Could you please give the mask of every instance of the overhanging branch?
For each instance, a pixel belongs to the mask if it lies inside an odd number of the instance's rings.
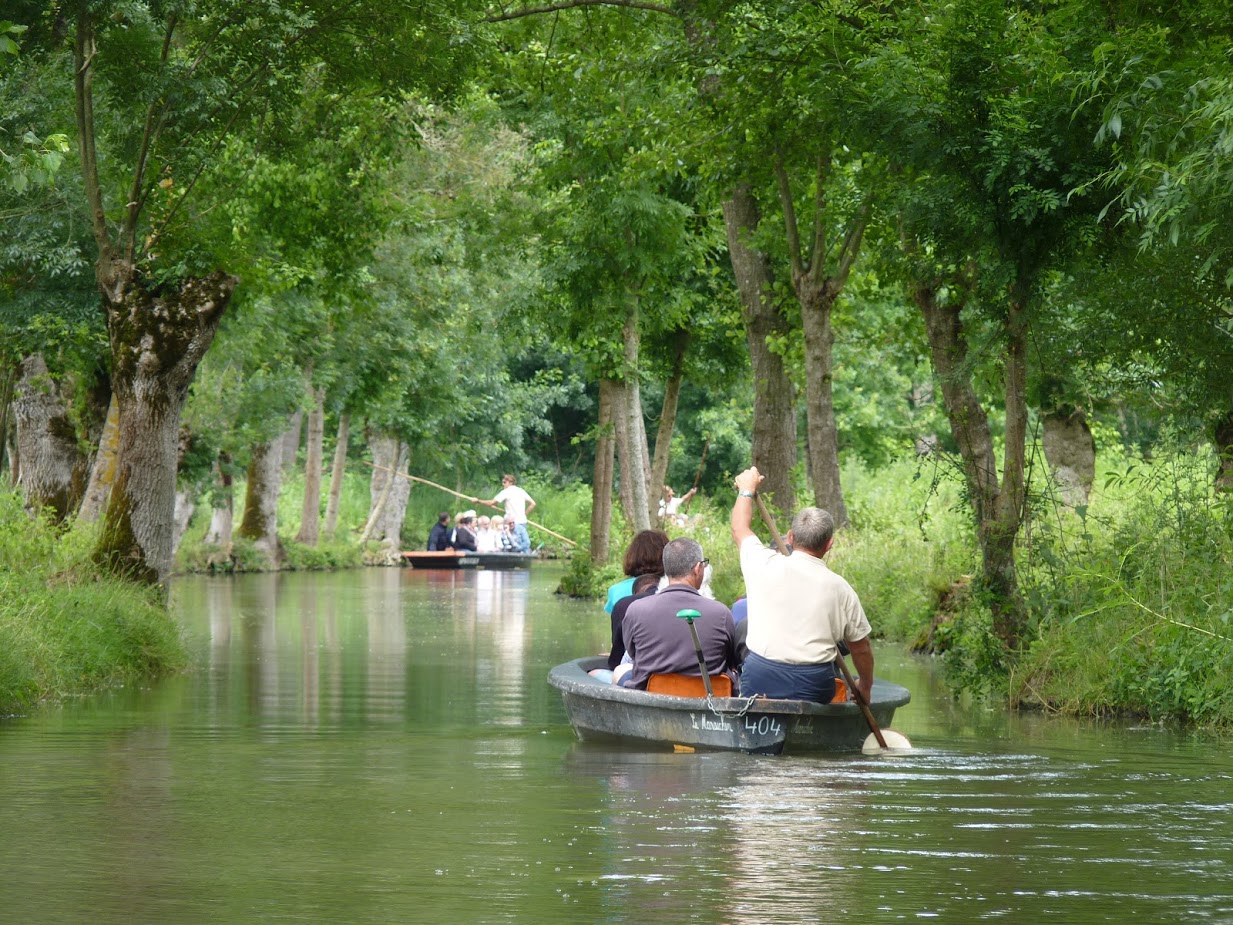
[[[671,15],[677,15],[670,6],[645,0],[563,0],[561,2],[503,12],[485,17],[484,22],[494,23],[575,8],[591,6],[612,6],[646,10]]]

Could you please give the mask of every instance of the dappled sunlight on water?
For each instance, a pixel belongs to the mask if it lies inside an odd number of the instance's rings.
[[[1183,922],[1233,921],[1233,777],[1223,744],[1147,727],[1106,726],[969,709],[950,700],[929,664],[880,647],[879,673],[913,689],[914,700],[893,723],[917,745],[907,757],[779,757],[621,750],[576,742],[556,692],[544,682],[549,666],[605,646],[608,623],[598,606],[554,597],[559,570],[537,566],[533,572],[439,573],[390,570],[183,580],[175,595],[197,667],[148,690],[122,690],[59,705],[0,725],[0,867],[5,871],[0,921],[121,923],[326,922],[630,922],[773,923],[942,921]]]

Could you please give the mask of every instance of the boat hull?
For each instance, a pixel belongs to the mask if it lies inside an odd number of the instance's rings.
[[[417,569],[473,569],[496,570],[523,569],[529,568],[536,558],[534,554],[504,553],[476,553],[464,551],[414,551],[401,553],[404,564]]]
[[[622,688],[590,677],[587,671],[607,666],[603,656],[578,659],[553,668],[549,675],[549,683],[560,690],[569,720],[579,737],[585,741],[622,740],[671,748],[674,744],[702,749],[746,751],[762,754],[859,751],[870,731],[856,703],[822,704],[800,701],[715,697],[709,706],[705,698],[682,698]],[[875,680],[871,709],[880,727],[890,726],[896,709],[910,701],[910,693],[905,687]]]

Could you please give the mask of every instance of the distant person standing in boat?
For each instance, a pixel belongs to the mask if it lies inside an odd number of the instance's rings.
[[[738,494],[731,515],[731,530],[738,549],[748,597],[747,654],[742,668],[741,689],[743,696],[762,695],[776,699],[795,699],[830,703],[835,691],[835,665],[839,642],[846,642],[859,675],[855,682],[868,701],[871,695],[875,661],[870,640],[871,628],[856,593],[846,581],[823,564],[823,556],[832,549],[835,526],[829,512],[809,506],[796,513],[786,540],[792,552],[786,557],[763,545],[751,528],[754,497],[763,477],[754,466],[734,478]]]
[[[668,585],[655,594],[633,601],[628,605],[621,628],[627,653],[633,663],[626,672],[618,665],[612,682],[625,687],[645,689],[652,674],[678,674],[700,677],[698,659],[689,625],[676,615],[682,610],[695,610],[701,615],[694,620],[708,674],[715,675],[728,673],[735,681],[736,656],[734,623],[729,609],[720,602],[704,597],[699,593],[708,561],[703,555],[702,547],[693,539],[682,537],[668,543],[663,550],[663,566]]]
[[[517,546],[515,551],[526,554],[532,551],[527,526],[528,515],[537,504],[527,492],[516,484],[516,476],[508,473],[502,476],[502,489],[494,498],[487,500],[473,497],[472,501],[490,506],[502,505],[507,522],[512,516],[514,523],[514,536]]]
[[[661,522],[671,521],[677,526],[685,526],[686,522],[685,516],[679,513],[682,506],[688,502],[698,490],[693,486],[685,495],[678,497],[670,486],[665,485],[658,509],[658,515]]]
[[[448,511],[439,512],[437,523],[431,528],[427,546],[427,551],[445,551],[450,545],[450,532],[449,524],[450,516]]]

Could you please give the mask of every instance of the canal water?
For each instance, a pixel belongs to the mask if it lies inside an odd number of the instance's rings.
[[[678,754],[586,746],[576,741],[546,675],[551,665],[604,648],[608,623],[599,606],[554,596],[559,569],[537,566],[529,572],[425,572],[392,569],[177,580],[173,606],[189,641],[195,670],[152,686],[67,702],[0,723],[0,922],[5,923],[613,923],[865,923],[939,919],[946,922],[1233,922],[1233,767],[1226,744],[1150,726],[1102,725],[961,708],[948,698],[931,664],[879,646],[879,674],[911,688],[914,699],[893,724],[918,747],[904,758]]]

